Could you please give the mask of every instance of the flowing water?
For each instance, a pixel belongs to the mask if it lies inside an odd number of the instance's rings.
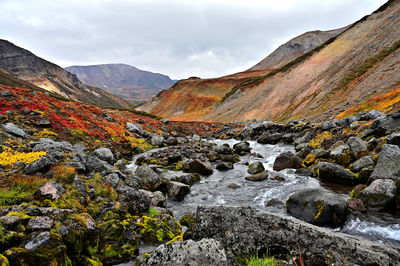
[[[251,152],[261,154],[263,158],[259,158],[251,155],[241,156],[241,162],[234,164],[234,169],[226,171],[222,171],[214,170],[214,173],[208,177],[202,177],[201,181],[195,184],[191,187],[191,191],[182,202],[167,201],[167,208],[173,211],[175,215],[178,219],[188,212],[195,212],[197,206],[206,205],[248,206],[286,215],[285,204],[286,200],[295,192],[300,189],[324,187],[333,190],[346,200],[350,197],[351,188],[347,187],[330,184],[322,184],[317,179],[310,177],[297,175],[293,169],[289,169],[278,172],[274,172],[272,168],[275,159],[280,153],[288,151],[294,152],[293,146],[279,144],[277,145],[263,145],[253,141],[250,141]],[[380,213],[377,214],[369,213],[367,215],[357,216],[350,215],[343,228],[334,228],[333,230],[355,235],[361,235],[371,240],[383,243],[388,243],[395,246],[400,247],[400,220],[388,215]],[[248,175],[247,171],[248,167],[245,163],[252,163],[256,161],[262,162],[266,170],[270,172],[268,179],[260,182],[247,181],[244,177]],[[216,140],[210,141],[219,145],[226,143],[231,147],[239,141],[231,139],[232,140]],[[133,171],[136,167],[132,163],[129,167]]]

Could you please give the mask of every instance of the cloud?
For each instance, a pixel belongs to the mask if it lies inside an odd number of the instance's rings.
[[[259,61],[280,45],[303,32],[316,29],[327,30],[345,26],[372,12],[385,2],[384,0],[333,0],[329,1],[305,0],[301,1],[293,0],[272,1],[268,0],[199,0],[195,1],[175,0],[84,0],[1,0],[0,5],[1,38],[7,39],[52,62],[65,66],[81,64],[114,63],[118,62],[130,64],[139,68],[169,75],[173,78],[185,78],[189,76],[214,77],[246,69]]]

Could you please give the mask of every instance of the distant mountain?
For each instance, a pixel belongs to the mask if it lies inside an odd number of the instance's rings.
[[[142,70],[132,66],[124,64],[101,64],[103,65],[80,66],[73,66],[65,68],[68,71],[74,74],[86,84],[98,87],[103,89],[126,100],[141,101],[150,99],[156,95],[161,91],[170,88],[176,81],[170,79],[168,76],[160,74]]]
[[[303,34],[292,39],[286,43],[282,45],[269,55],[257,64],[248,70],[276,69],[283,66],[296,58],[317,47],[321,45],[329,39],[338,35],[348,28],[349,26],[343,28],[327,31],[313,31],[307,32]]]
[[[33,84],[48,91],[56,93],[66,98],[88,104],[93,104],[102,107],[112,106],[117,107],[129,107],[129,103],[117,97],[98,88],[88,86],[82,83],[76,76],[57,65],[38,57],[28,50],[21,48],[6,40],[0,40],[0,69],[10,75]]]

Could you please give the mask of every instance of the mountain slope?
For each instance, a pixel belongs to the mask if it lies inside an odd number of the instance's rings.
[[[349,26],[343,28],[327,31],[313,31],[307,32],[303,34],[292,39],[286,43],[282,45],[269,55],[261,61],[248,70],[257,70],[268,69],[272,68],[275,69],[283,66],[296,58],[317,47],[321,45],[329,39],[338,35],[348,28]]]
[[[278,68],[288,63],[297,57],[303,55],[310,50],[318,46],[330,38],[335,37],[349,27],[328,31],[314,31],[305,33],[293,39],[281,46],[255,66],[246,71],[214,79],[188,79],[179,81],[170,89],[161,93],[151,100],[138,108],[143,111],[150,112],[177,120],[200,120],[228,96],[227,94],[235,87],[245,81],[245,86],[251,86],[260,79],[259,76],[267,75]]]
[[[66,98],[88,104],[94,104],[103,107],[109,106],[122,107],[126,107],[130,106],[127,102],[98,88],[87,86],[82,83],[75,75],[50,62],[38,57],[29,51],[19,47],[5,40],[0,40],[0,69],[7,73],[25,81],[29,82],[48,91],[56,93]]]
[[[219,121],[242,121],[250,119],[269,119],[279,121],[285,121],[293,119],[303,119],[313,121],[321,121],[335,116],[374,97],[395,91],[399,88],[400,78],[400,51],[399,47],[400,31],[400,0],[391,0],[375,12],[357,22],[338,36],[329,40],[324,44],[292,61],[288,64],[268,74],[246,79],[230,89],[221,102],[217,103],[199,116],[195,117],[196,120]],[[386,104],[382,111],[388,111],[399,103],[395,101],[390,104]],[[174,114],[169,117],[175,119],[186,119],[185,114]]]
[[[150,99],[163,90],[170,88],[175,82],[165,75],[142,70],[125,64],[102,64],[104,65],[81,66],[71,66],[64,69],[76,75],[85,84],[101,88],[108,92],[128,100],[135,100],[137,101]]]

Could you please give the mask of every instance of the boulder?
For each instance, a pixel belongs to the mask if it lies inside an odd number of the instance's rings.
[[[60,195],[65,192],[65,188],[60,184],[54,181],[51,181],[46,183],[39,188],[38,195],[40,197],[48,198],[54,200],[58,199],[62,196]]]
[[[142,185],[145,189],[152,191],[154,191],[161,185],[162,181],[161,177],[156,173],[147,165],[141,165],[136,169],[135,173],[140,179],[141,177]]]
[[[214,151],[218,153],[219,154],[232,154],[233,152],[231,148],[230,148],[228,144],[222,144],[224,145],[219,145],[214,147],[213,150]],[[248,150],[249,153],[250,150],[248,148],[249,145],[244,145],[248,147],[244,147],[245,150]]]
[[[213,169],[211,163],[207,161],[207,162],[202,161],[198,159],[191,159],[191,160],[183,162],[183,169],[188,172],[193,173],[197,173],[203,175],[210,175],[213,173]]]
[[[233,147],[234,150],[237,154],[242,155],[249,153],[250,153],[251,150],[250,145],[247,141],[242,141],[240,142],[235,144]]]
[[[186,195],[190,193],[190,188],[188,185],[178,182],[170,181],[169,183],[168,181],[167,187],[168,193],[167,191],[168,198],[174,201],[182,201]]]
[[[25,138],[27,134],[26,135],[25,131],[15,125],[16,124],[10,123],[5,123],[7,124],[3,124],[2,126],[5,132],[15,136],[18,137]]]
[[[36,230],[49,230],[53,227],[54,223],[54,221],[50,218],[46,216],[41,216],[43,217],[38,217],[30,219],[28,223],[28,229],[33,231]]]
[[[166,198],[162,192],[160,191],[151,192],[146,190],[140,189],[139,192],[140,192],[146,196],[150,202],[151,205],[157,207],[165,207],[166,199]]]
[[[128,122],[126,125],[126,127],[130,132],[135,133],[139,135],[143,135],[144,133],[144,131],[142,125],[138,124],[133,124]]]
[[[169,145],[177,145],[178,143],[178,142],[177,138],[176,138],[172,136],[171,136],[167,138],[166,143]]]
[[[246,180],[251,181],[262,181],[268,178],[268,171],[263,171],[263,172],[256,174],[248,176],[245,177]]]
[[[255,162],[249,165],[247,172],[252,175],[260,173],[264,171],[265,169],[262,163],[258,161]]]
[[[56,164],[57,163],[53,160],[48,157],[50,156],[44,156],[35,161],[31,163],[26,165],[24,168],[24,173],[30,175],[40,171],[45,171],[49,170],[52,166]]]
[[[332,226],[338,226],[345,223],[347,216],[347,203],[339,196],[329,191],[317,188],[318,189],[304,189],[296,192],[287,200],[286,205],[287,212],[293,216],[299,219],[309,223],[321,226],[331,225]]]
[[[112,174],[109,174],[101,178],[104,180],[105,184],[109,185],[114,188],[116,188],[120,180],[119,175],[115,173],[110,173]]]
[[[369,167],[367,166],[372,166],[374,165],[374,161],[373,161],[371,156],[364,156],[356,161],[350,165],[350,170],[356,172],[358,172],[364,168]]]
[[[44,151],[50,154],[57,153],[61,153],[66,152],[66,153],[75,151],[74,147],[68,142],[65,141],[61,142],[53,141],[52,139],[46,138],[41,138],[38,142],[34,143],[33,144],[33,151],[35,152]]]
[[[124,205],[129,213],[134,214],[139,214],[146,213],[150,207],[150,201],[147,196],[143,193],[131,187],[121,184],[117,187],[116,191],[118,192],[119,196],[118,200],[121,202],[121,205]]]
[[[367,206],[374,208],[383,208],[389,204],[394,200],[396,193],[396,189],[397,191],[396,185],[394,181],[390,179],[379,179],[373,181],[370,185],[360,192],[360,197]]]
[[[297,169],[303,168],[301,159],[298,156],[291,152],[284,152],[277,156],[277,157],[274,162],[273,169],[273,170],[278,171],[279,171],[290,168]]]
[[[350,137],[347,142],[347,143],[350,148],[351,153],[354,157],[358,159],[364,156],[368,155],[368,149],[365,141],[364,141],[357,137]]]
[[[370,180],[383,179],[391,179],[399,183],[400,179],[400,147],[394,145],[388,144],[384,144],[379,155],[378,160],[374,170],[370,176]]]
[[[105,174],[108,174],[113,172],[112,166],[110,165],[106,162],[94,156],[90,156],[83,154],[76,154],[76,160],[80,162],[84,167],[84,171],[87,173],[97,172]]]
[[[197,242],[191,240],[187,240],[183,242],[175,242],[169,245],[161,245],[152,252],[144,264],[145,266],[150,265],[161,265],[165,266],[186,265],[196,266],[211,265],[221,266],[225,265],[229,265],[224,248],[222,246],[219,242],[213,239],[203,239]]]
[[[331,230],[306,223],[295,218],[246,207],[207,206],[209,207],[198,207],[196,213],[196,219],[192,235],[193,240],[199,240],[205,238],[211,238],[220,242],[225,249],[230,265],[235,265],[237,256],[243,257],[262,256],[268,252],[269,256],[277,256],[288,261],[294,257],[298,257],[300,249],[304,265],[326,265],[326,263],[337,265],[397,265],[400,260],[400,249],[387,245],[381,245],[363,238],[335,232]]]
[[[105,161],[111,164],[112,164],[115,162],[115,158],[111,150],[107,148],[99,148],[95,150],[94,150],[92,154],[94,156],[95,156],[101,160]]]
[[[339,165],[331,163],[325,162],[319,162],[316,166],[318,177],[322,180],[334,183],[348,185],[352,185],[358,183],[359,183],[363,180],[358,179],[356,175],[351,172],[347,170],[343,167]]]
[[[170,181],[174,181],[178,182],[183,183],[190,186],[200,180],[200,178],[199,174],[191,173],[186,173],[170,171],[168,171],[161,174],[161,177]]]
[[[225,171],[230,170],[234,168],[233,164],[230,162],[219,162],[218,164],[217,162],[216,169],[217,169],[221,171]]]
[[[257,140],[258,143],[263,144],[277,144],[282,138],[284,134],[282,133],[272,133],[264,132]]]
[[[151,145],[155,146],[159,146],[159,147],[163,145],[164,141],[164,138],[162,136],[154,134],[155,135],[152,135],[150,143],[151,143]]]
[[[350,163],[352,159],[350,153],[350,149],[349,145],[345,144],[341,145],[340,145],[330,151],[330,157],[337,163],[341,165],[345,165],[346,166]]]

